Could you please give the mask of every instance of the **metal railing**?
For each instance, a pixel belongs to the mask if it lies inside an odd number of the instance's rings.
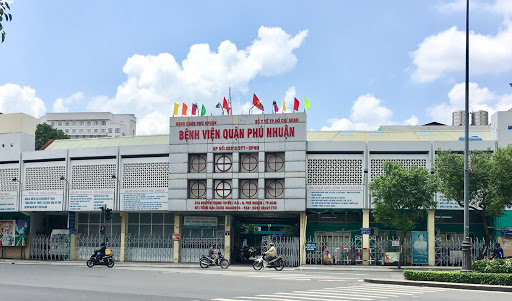
[[[75,258],[85,260],[89,259],[91,255],[93,255],[94,251],[100,248],[101,243],[103,243],[103,236],[98,234],[96,235],[89,235],[78,233],[75,237]],[[113,235],[108,238],[108,242],[107,247],[113,251],[114,260],[119,260],[120,252],[121,239],[120,235]]]
[[[55,235],[53,238],[49,235],[39,234],[30,235],[30,259],[43,260],[68,260],[69,244],[69,237],[66,235]]]
[[[167,262],[173,262],[173,242],[172,235],[149,235],[147,236],[127,236],[126,241],[125,260],[130,261],[144,261]]]
[[[216,245],[218,250],[224,255],[224,248],[223,250],[224,242],[224,236],[221,237],[181,237],[180,242],[180,255],[179,253],[180,262],[198,262],[202,255],[207,255],[209,250],[212,245]]]
[[[269,244],[271,240],[274,243],[277,250],[278,256],[282,256],[287,267],[296,267],[300,265],[300,241],[298,237],[275,237],[270,239],[267,235],[262,237],[261,247],[262,253],[269,249]]]

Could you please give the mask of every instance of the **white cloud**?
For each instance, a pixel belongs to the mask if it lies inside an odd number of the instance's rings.
[[[501,15],[508,19],[512,14],[512,1],[508,0],[497,0],[490,4],[488,0],[482,0],[478,1],[472,0],[470,3],[470,15],[472,11],[479,11],[477,12],[485,11]],[[443,2],[435,6],[440,13],[462,12],[466,13],[466,0],[456,0],[449,2]]]
[[[84,96],[82,92],[79,92],[75,93],[69,97],[64,99],[63,98],[59,98],[54,102],[53,107],[53,111],[54,113],[63,112],[69,112],[69,105],[73,102],[79,101],[84,99]]]
[[[93,99],[87,106],[88,110],[98,111],[127,112],[135,112],[144,119],[149,114],[157,111],[163,114],[170,114],[171,107],[173,102],[186,103],[198,102],[199,107],[204,104],[209,115],[214,109],[217,103],[227,96],[229,85],[234,90],[247,92],[249,82],[258,76],[273,76],[289,71],[295,66],[297,59],[293,51],[301,46],[308,33],[307,30],[299,32],[296,36],[291,36],[280,28],[261,27],[258,31],[258,36],[248,48],[239,51],[236,45],[229,41],[225,41],[220,44],[216,51],[211,51],[209,44],[198,44],[191,46],[186,59],[180,65],[170,53],[163,53],[156,55],[135,55],[128,59],[122,70],[127,74],[127,80],[118,87],[116,95],[112,98],[100,96]],[[248,105],[252,107],[252,101],[240,105],[241,111],[248,111]],[[234,111],[239,111],[235,106]]]
[[[427,37],[411,55],[416,66],[416,69],[412,75],[413,80],[419,82],[427,82],[435,80],[450,72],[465,70],[465,31],[459,31],[455,26],[438,34]],[[472,74],[497,73],[506,72],[512,70],[512,31],[512,26],[507,26],[505,30],[498,32],[495,36],[470,33],[470,62]]]
[[[157,111],[155,111],[148,114],[141,119],[137,123],[137,135],[163,134],[169,134],[169,116]]]
[[[19,86],[15,84],[6,84],[0,87],[0,112],[5,113],[16,113],[20,112],[28,114],[38,118],[45,114],[46,110],[44,103],[40,98],[36,97],[36,90],[27,86],[23,87]]]
[[[408,125],[418,125],[419,120],[418,119],[417,117],[413,115],[412,117],[404,121],[403,124]]]
[[[498,96],[493,93],[486,87],[481,87],[476,83],[469,83],[469,99],[470,111],[483,110],[487,111],[490,116],[497,111],[502,111],[510,109],[512,106],[512,95],[508,94],[509,95]],[[465,83],[455,84],[448,94],[449,102],[445,102],[432,107],[427,110],[427,113],[431,116],[432,120],[447,124],[451,124],[452,112],[465,109]]]
[[[382,125],[390,125],[398,123],[391,120],[392,114],[393,114],[391,110],[381,104],[381,100],[370,94],[366,94],[361,96],[354,102],[350,118],[334,119],[327,120],[332,125],[322,127],[321,130],[326,131],[355,130],[377,130]],[[418,122],[417,117],[413,116],[404,122],[406,124],[414,124]]]

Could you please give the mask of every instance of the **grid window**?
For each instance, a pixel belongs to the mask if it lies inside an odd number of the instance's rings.
[[[231,198],[232,196],[232,180],[215,180],[214,187],[214,198],[217,199],[224,199]]]
[[[112,133],[112,128],[109,128],[108,131],[108,133]]]
[[[362,159],[308,159],[307,166],[307,185],[362,185],[363,181],[363,174]]]
[[[115,133],[120,133],[120,128],[115,128]]]
[[[240,172],[244,173],[254,172],[258,172],[258,154],[256,153],[251,153],[247,154],[240,154]]]
[[[265,165],[266,163],[265,170],[267,172],[283,172],[284,170],[284,165],[285,159],[284,161],[285,156],[284,153],[268,153],[266,154]]]
[[[126,189],[129,188],[145,188],[149,187],[160,188],[167,188],[169,184],[169,162],[144,162],[142,163],[127,163],[123,164],[123,176],[122,187]]]
[[[14,177],[18,179],[19,169],[17,168],[3,168],[1,169],[0,170],[0,191],[17,191],[19,183],[20,182],[14,181],[13,182]]]
[[[104,224],[100,218],[101,213],[88,213],[80,212],[78,215],[78,233],[89,235],[100,235],[100,227]],[[112,213],[112,220],[107,221],[106,228],[106,233],[107,237],[110,237],[121,234],[121,217],[119,213]]]
[[[128,232],[130,236],[154,237],[163,236],[167,236],[172,235],[173,231],[173,215],[169,213],[128,213]]]
[[[61,181],[59,178],[65,174],[65,166],[53,166],[49,167],[25,167],[25,179],[24,183],[26,191],[37,190],[63,190],[65,181]]]
[[[59,125],[57,126],[62,126],[62,122],[59,121],[57,124]]]
[[[66,121],[65,124],[65,126],[69,126],[70,125],[69,121]]]
[[[257,199],[258,197],[258,180],[256,179],[251,179],[249,180],[240,180],[239,185],[239,198],[242,199]]]
[[[427,168],[427,160],[425,159],[371,159],[371,179],[384,174],[384,162],[388,161],[395,162],[399,162],[403,168],[408,169],[410,169],[413,165],[415,166]]]
[[[115,186],[115,179],[112,179],[112,175],[115,175],[116,171],[116,164],[100,164],[96,165],[76,165],[72,166],[71,179],[71,189],[113,189]]]
[[[221,173],[230,172],[232,171],[232,154],[217,154],[214,159],[215,167],[215,172]]]
[[[206,180],[189,180],[189,186],[188,184],[189,189],[188,198],[191,199],[206,199],[206,192],[207,188],[206,184]]]
[[[91,124],[91,122],[89,121],[87,121],[87,126],[90,126]]]
[[[284,198],[284,179],[266,179],[265,182],[265,198],[270,199],[279,199]]]
[[[202,173],[206,172],[207,162],[206,158],[207,158],[206,154],[193,154],[189,155],[189,172],[192,173]]]

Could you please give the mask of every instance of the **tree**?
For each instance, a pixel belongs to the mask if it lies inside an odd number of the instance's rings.
[[[38,124],[36,128],[35,135],[35,149],[38,150],[51,139],[57,140],[64,139],[69,139],[69,137],[61,130],[56,129],[49,125],[45,123],[41,124]]]
[[[402,231],[402,236],[400,240],[401,249],[405,238],[408,232],[413,229],[415,221],[424,215],[425,210],[434,209],[437,205],[434,199],[434,195],[438,188],[438,184],[435,175],[433,175],[425,168],[413,166],[408,170],[403,167],[397,162],[386,161],[384,164],[384,174],[374,179],[369,185],[372,196],[372,203],[374,207],[372,211],[376,221],[387,226],[392,226]],[[398,268],[401,268],[402,254],[400,254]]]
[[[11,11],[10,10],[10,7],[8,3],[5,1],[0,1],[0,25],[1,39],[1,43],[3,43],[5,39],[5,31],[3,30],[3,26],[1,22],[4,20],[7,21],[12,21],[12,14],[8,13],[7,10]]]
[[[512,168],[512,145],[505,148],[499,148],[494,154],[490,151],[471,151],[469,155],[469,208],[477,212],[481,217],[486,239],[488,242],[492,240],[488,222],[488,218],[496,218],[503,215],[506,207],[512,205],[512,180],[511,176]],[[464,159],[463,154],[454,153],[449,151],[439,151],[436,160],[436,168],[438,176],[440,180],[440,189],[444,194],[446,198],[455,200],[460,206],[464,207]]]

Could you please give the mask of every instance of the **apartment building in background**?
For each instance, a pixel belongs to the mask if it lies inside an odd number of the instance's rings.
[[[83,112],[81,113],[48,113],[39,119],[39,123],[47,123],[53,127],[64,131],[71,139],[90,138],[132,136],[136,136],[136,118],[134,114],[115,114],[108,112]]]

